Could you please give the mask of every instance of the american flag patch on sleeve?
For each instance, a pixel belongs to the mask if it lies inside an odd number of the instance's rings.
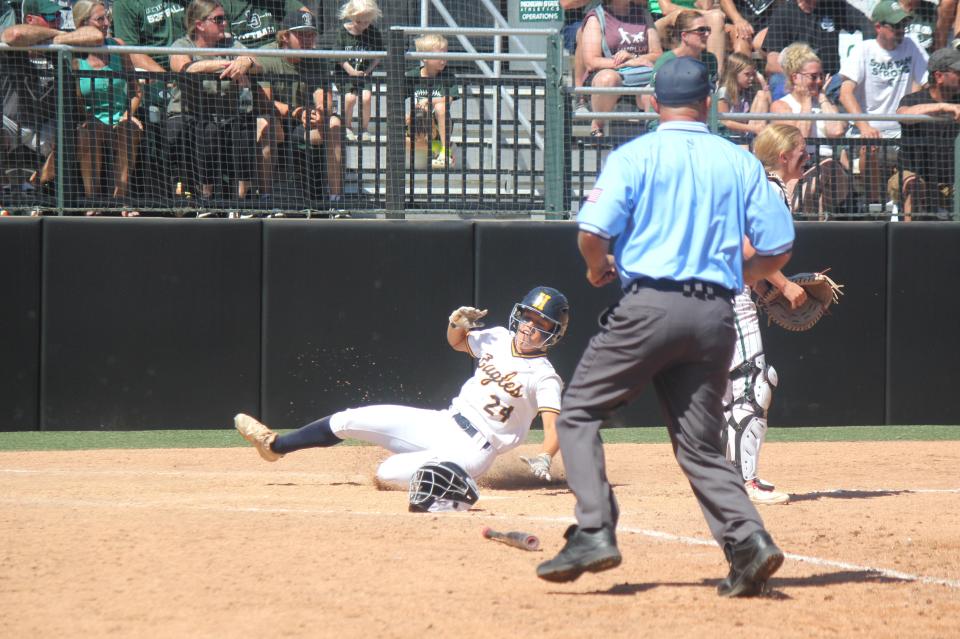
[[[602,194],[603,189],[599,188],[593,188],[587,197],[585,201],[592,203],[596,203],[599,199]]]

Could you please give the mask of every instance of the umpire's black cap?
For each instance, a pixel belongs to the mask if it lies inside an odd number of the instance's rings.
[[[680,106],[698,102],[710,94],[711,90],[707,68],[703,63],[689,56],[681,56],[667,62],[658,70],[655,79],[655,96],[660,105],[671,106]]]

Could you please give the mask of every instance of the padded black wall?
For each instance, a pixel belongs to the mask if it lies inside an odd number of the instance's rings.
[[[114,219],[46,218],[43,227],[43,315],[41,428],[51,430],[202,428],[228,426],[235,411],[258,412],[261,260],[261,223],[253,220],[225,224],[218,220]]]
[[[254,412],[279,427],[293,427],[347,406],[388,402],[443,408],[473,368],[469,358],[448,348],[444,335],[445,317],[456,305],[471,304],[490,308],[489,324],[505,324],[511,305],[536,283],[555,286],[570,296],[573,317],[567,338],[550,355],[561,376],[568,381],[604,307],[620,297],[617,287],[594,288],[586,284],[573,222],[481,222],[99,219],[45,218],[41,220],[7,219],[0,222],[0,265],[3,273],[0,339],[5,365],[0,371],[0,429],[110,429],[227,427],[235,411]],[[960,416],[952,389],[960,375],[960,337],[951,318],[960,316],[960,301],[949,294],[960,265],[960,226],[952,224],[801,223],[789,273],[830,267],[847,292],[832,314],[810,332],[798,334],[764,326],[766,353],[782,379],[771,412],[771,425],[958,423]],[[613,421],[615,425],[659,425],[663,421],[650,391]]]
[[[268,220],[264,222],[264,274],[263,417],[270,425],[284,428],[295,427],[341,409],[373,403],[397,403],[427,408],[445,408],[473,368],[469,356],[453,351],[446,342],[446,318],[454,307],[473,304],[473,224],[466,222]]]
[[[5,217],[0,220],[0,348],[3,364],[0,368],[0,431],[36,430],[38,421],[39,392],[40,312],[40,239],[41,219]]]
[[[779,372],[780,384],[774,396],[770,414],[770,426],[865,425],[885,423],[886,327],[886,223],[856,222],[807,223],[796,224],[797,236],[791,261],[783,270],[787,274],[831,268],[829,274],[844,285],[844,294],[832,312],[808,332],[792,333],[768,324],[761,315],[761,328],[767,360]]]
[[[960,405],[957,396],[960,377],[960,298],[957,278],[960,273],[960,224],[947,223],[896,224],[889,227],[890,254],[889,269],[890,284],[888,350],[888,423],[957,424]]]

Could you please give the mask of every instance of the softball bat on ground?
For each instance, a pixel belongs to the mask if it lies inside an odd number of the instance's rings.
[[[484,527],[482,531],[482,536],[487,539],[491,539],[523,550],[532,551],[539,550],[540,542],[537,536],[528,533],[516,531],[508,532],[502,532],[494,530],[488,527]]]

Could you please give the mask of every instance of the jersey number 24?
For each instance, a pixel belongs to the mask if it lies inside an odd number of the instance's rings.
[[[513,406],[502,404],[499,397],[495,395],[490,395],[492,402],[484,406],[484,410],[493,418],[505,423],[509,418],[513,410]]]

